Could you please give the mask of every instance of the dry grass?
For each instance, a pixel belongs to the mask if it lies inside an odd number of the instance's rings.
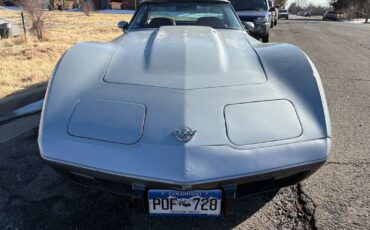
[[[40,83],[48,81],[51,73],[57,61],[64,52],[73,45],[79,42],[86,41],[110,41],[122,33],[116,26],[119,21],[124,20],[129,21],[132,16],[126,15],[120,15],[92,13],[91,16],[87,16],[82,13],[60,12],[46,12],[47,17],[46,24],[45,39],[38,42],[36,38],[29,34],[26,43],[22,37],[0,40],[0,99],[8,95],[20,90],[31,87]],[[8,18],[13,22],[20,23],[20,12],[0,10],[0,18]]]

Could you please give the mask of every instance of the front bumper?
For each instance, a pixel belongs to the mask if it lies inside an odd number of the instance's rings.
[[[269,27],[270,23],[266,23],[264,24],[255,24],[255,26],[254,30],[250,31],[250,35],[258,39],[268,35],[269,33]]]
[[[243,178],[239,178],[239,180],[234,183],[225,183],[220,187],[216,187],[209,185],[199,185],[191,188],[195,190],[202,190],[219,188],[223,191],[222,206],[222,212],[225,214],[229,214],[233,212],[237,200],[252,194],[277,189],[295,184],[309,176],[321,167],[325,162],[316,162],[277,171]],[[60,173],[77,183],[84,186],[95,189],[100,190],[122,196],[128,197],[133,199],[138,210],[143,212],[147,211],[148,207],[147,198],[149,189],[172,189],[176,190],[179,185],[175,186],[172,184],[160,183],[149,181],[138,181],[134,182],[131,178],[126,178],[126,182],[122,182],[122,178],[117,178],[117,181],[112,181],[112,178],[103,173],[90,170],[82,170],[79,168],[72,166],[66,167],[57,163],[50,164]]]
[[[325,19],[328,20],[335,20],[333,21],[337,20],[337,17],[333,16],[326,16]]]
[[[282,144],[272,146],[249,149],[235,148],[228,146],[187,146],[180,143],[175,145],[168,145],[146,144],[130,146],[70,137],[69,140],[54,138],[42,137],[40,148],[41,156],[49,162],[67,166],[74,166],[83,170],[89,170],[103,173],[115,180],[123,178],[125,182],[127,177],[135,181],[150,181],[171,184],[180,189],[202,185],[219,186],[218,181],[225,181],[229,184],[241,178],[257,175],[315,162],[321,162],[326,160],[330,149],[330,138],[326,138],[307,141]]]
[[[72,143],[64,143],[60,138],[53,141],[43,140],[44,145],[40,148],[43,158],[56,168],[64,172],[77,182],[96,188],[106,190],[136,199],[141,206],[145,207],[146,193],[147,189],[161,189],[190,190],[223,188],[225,196],[224,201],[225,207],[223,212],[231,212],[235,199],[251,194],[294,184],[316,171],[326,160],[330,149],[330,148],[330,138],[314,140],[253,149],[235,149],[228,146],[199,146],[187,147],[151,146],[129,147],[129,151],[120,145],[114,145],[118,148],[107,148],[112,147],[112,143],[104,143],[108,146],[100,146],[92,143],[94,141],[78,142],[75,147]],[[65,148],[55,148],[60,145]]]

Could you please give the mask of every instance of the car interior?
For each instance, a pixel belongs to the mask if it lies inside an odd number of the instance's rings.
[[[176,23],[172,18],[162,17],[161,17],[152,18],[152,19],[146,23],[146,27],[149,28],[157,28],[161,26],[172,26],[176,25]]]
[[[139,10],[141,13],[134,17],[130,27],[131,29],[148,28],[158,28],[162,26],[205,26],[220,29],[243,29],[238,20],[237,17],[228,4],[212,4],[188,2],[184,2],[179,5],[175,5],[167,3],[154,6],[150,4],[144,5]]]
[[[146,22],[145,28],[158,28],[161,26],[172,26],[184,24],[185,25],[190,25],[207,26],[215,28],[220,28],[227,27],[227,25],[220,19],[216,17],[203,17],[199,18],[194,22],[184,22],[176,23],[172,18],[164,17],[155,17],[157,18],[153,18]]]

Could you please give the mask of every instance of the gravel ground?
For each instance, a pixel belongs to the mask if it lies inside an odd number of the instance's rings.
[[[110,194],[81,187],[60,176],[40,159],[37,144],[37,128],[33,129],[0,145],[0,229],[174,229],[294,229],[370,229],[370,180],[369,158],[370,132],[370,102],[368,98],[370,94],[370,26],[310,20],[280,20],[278,26],[271,31],[271,41],[276,42],[284,42],[296,44],[310,56],[321,74],[328,101],[331,116],[333,133],[333,147],[329,160],[321,169],[308,179],[299,184],[276,191],[252,196],[239,202],[233,215],[210,219],[200,218],[154,218],[135,211],[130,200]],[[9,132],[5,127],[0,127],[0,132]]]

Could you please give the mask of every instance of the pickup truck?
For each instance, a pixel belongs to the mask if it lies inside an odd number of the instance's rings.
[[[274,20],[272,12],[275,12],[275,8],[270,5],[269,0],[250,0],[246,1],[236,0],[232,0],[230,1],[241,21],[248,22],[253,22],[255,26],[253,30],[249,31],[250,35],[251,35],[257,39],[263,42],[269,42],[269,31],[274,25]]]

